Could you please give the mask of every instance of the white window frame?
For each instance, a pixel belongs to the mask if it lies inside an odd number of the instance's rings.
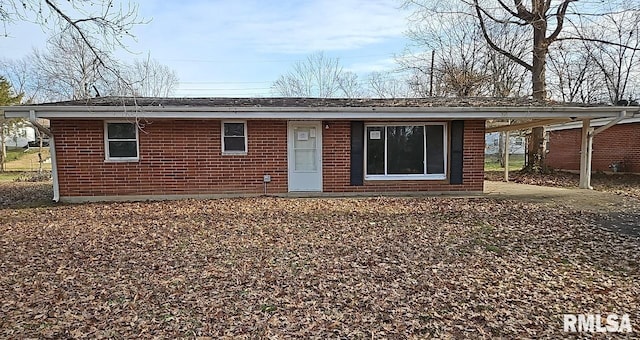
[[[364,180],[444,180],[447,178],[448,166],[448,127],[446,122],[387,122],[383,123],[369,123],[364,126],[365,137],[364,144]],[[423,174],[386,174],[387,170],[387,164],[388,140],[386,134],[386,127],[393,126],[428,126],[430,125],[438,125],[443,126],[443,145],[444,173],[440,174],[426,174],[427,164],[427,155],[426,140],[427,136],[425,127],[424,134],[424,142],[425,144],[423,158],[424,169]],[[368,145],[368,141],[369,137],[367,127],[384,127],[383,134],[384,132],[384,164],[385,174],[381,175],[368,175],[367,167]]]
[[[223,155],[246,155],[248,152],[248,128],[246,120],[225,120],[221,122],[221,149]],[[224,125],[227,123],[232,123],[237,124],[242,123],[244,128],[244,151],[225,151],[225,142]],[[228,136],[231,137],[240,137],[238,136]]]
[[[140,157],[139,132],[136,123],[130,121],[124,120],[109,120],[104,122],[104,138],[105,162],[135,162],[139,161]],[[108,137],[108,124],[112,123],[122,123],[133,124],[135,127],[135,132],[136,134],[135,139],[116,139],[110,140]],[[136,141],[136,157],[111,157],[109,147],[109,141]]]

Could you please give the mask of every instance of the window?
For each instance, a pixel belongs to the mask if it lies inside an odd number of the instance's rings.
[[[373,125],[366,126],[365,160],[366,172],[365,179],[371,180],[384,179],[445,179],[446,141],[445,123],[395,124]]]
[[[136,124],[128,122],[105,122],[105,159],[108,161],[138,161],[138,132]]]
[[[222,152],[228,154],[246,154],[247,150],[247,135],[246,122],[229,121],[231,122],[222,122]]]

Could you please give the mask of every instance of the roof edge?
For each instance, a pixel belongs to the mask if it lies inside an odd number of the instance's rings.
[[[630,116],[638,109],[634,107],[611,106],[595,107],[569,107],[565,106],[555,107],[411,107],[144,107],[128,110],[128,107],[116,106],[55,106],[30,105],[2,107],[7,118],[28,118],[32,110],[36,117],[48,119],[61,118],[92,119],[111,119],[127,117],[181,119],[226,119],[230,118],[243,119],[333,119],[337,120],[358,119],[499,119],[540,118],[561,118],[578,119],[608,117],[618,116],[622,112],[626,112],[626,116]],[[635,110],[629,112],[630,107]]]

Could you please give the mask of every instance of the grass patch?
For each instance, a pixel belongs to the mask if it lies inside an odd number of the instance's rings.
[[[39,165],[38,148],[31,148],[27,150],[20,148],[15,148],[8,150],[7,159],[5,163],[5,169],[8,171],[34,171],[38,169]],[[42,159],[46,160],[50,158],[50,151],[48,147],[44,147],[42,151]],[[51,162],[43,163],[43,170],[51,170]]]
[[[30,152],[31,151],[24,151],[26,150],[21,148],[15,149],[10,149],[8,148],[6,153],[7,157],[6,158],[6,162],[9,162],[14,161],[19,159]]]
[[[496,155],[485,155],[485,161],[484,165],[485,167],[485,171],[496,171],[505,169],[500,164],[499,157]],[[509,171],[515,171],[520,170],[524,167],[524,163],[525,159],[524,155],[510,155],[509,160]]]

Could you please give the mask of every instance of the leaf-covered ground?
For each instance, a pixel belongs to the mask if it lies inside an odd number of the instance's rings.
[[[599,227],[599,216],[531,203],[483,198],[409,198],[307,199],[256,198],[199,201],[93,204],[0,210],[0,338],[150,338],[201,337],[279,338],[286,337],[345,338],[485,338],[492,337],[519,338],[562,337],[562,313],[628,313],[636,333],[640,326],[640,239]]]
[[[52,181],[35,182],[0,181],[0,209],[32,207],[52,204],[53,190]],[[0,215],[1,217],[4,211],[0,210]],[[22,174],[15,178],[21,178]]]

